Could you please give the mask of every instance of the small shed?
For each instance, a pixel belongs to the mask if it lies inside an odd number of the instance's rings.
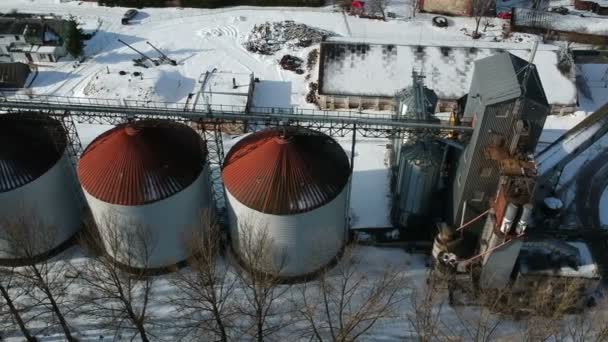
[[[25,85],[29,75],[31,72],[30,68],[27,64],[21,63],[0,63],[0,88],[23,88]]]

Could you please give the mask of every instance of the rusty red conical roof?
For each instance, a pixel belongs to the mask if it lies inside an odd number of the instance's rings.
[[[288,127],[268,130],[252,134],[236,144],[225,158],[222,174],[226,188],[238,201],[255,210],[265,213],[279,215],[300,213],[312,210],[330,202],[341,193],[348,181],[350,174],[349,160],[341,146],[330,137],[307,129]]]
[[[30,183],[51,169],[63,155],[67,142],[63,128],[59,122],[43,115],[33,114],[0,114],[0,193],[10,191]]]
[[[164,199],[188,187],[198,178],[204,166],[207,151],[202,140],[194,130],[185,125],[165,120],[144,120],[118,126],[96,138],[85,150],[79,162],[78,173],[83,188],[92,196],[105,202],[118,205],[143,205]]]

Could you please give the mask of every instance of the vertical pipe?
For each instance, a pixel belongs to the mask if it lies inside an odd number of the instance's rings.
[[[347,198],[346,205],[347,207],[345,211],[346,212],[345,223],[346,221],[345,228],[345,241],[347,240],[350,227],[351,207],[350,202],[351,204],[351,199],[352,185],[354,170],[354,163],[356,139],[357,126],[355,122],[353,125],[353,132],[351,145],[350,170],[350,179],[348,183]]]
[[[467,202],[466,199],[463,203],[463,207],[462,212],[460,226],[461,228],[464,225],[465,215],[466,210],[467,206]]]

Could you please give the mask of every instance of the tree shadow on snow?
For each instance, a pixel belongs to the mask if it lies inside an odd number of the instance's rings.
[[[195,79],[186,77],[177,71],[162,71],[156,83],[155,88],[156,93],[161,100],[165,102],[176,102],[188,96],[188,94],[194,92],[194,88],[196,83]]]
[[[49,71],[43,70],[38,73],[30,88],[45,87],[77,77],[77,75],[70,73],[55,71]]]

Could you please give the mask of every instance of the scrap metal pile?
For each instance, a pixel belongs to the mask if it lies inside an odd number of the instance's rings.
[[[325,37],[336,36],[332,32],[314,28],[292,21],[284,21],[280,22],[267,22],[259,25],[255,25],[252,31],[247,38],[245,45],[248,51],[261,54],[271,55],[281,50],[286,46],[291,49],[304,48],[321,42]]]

